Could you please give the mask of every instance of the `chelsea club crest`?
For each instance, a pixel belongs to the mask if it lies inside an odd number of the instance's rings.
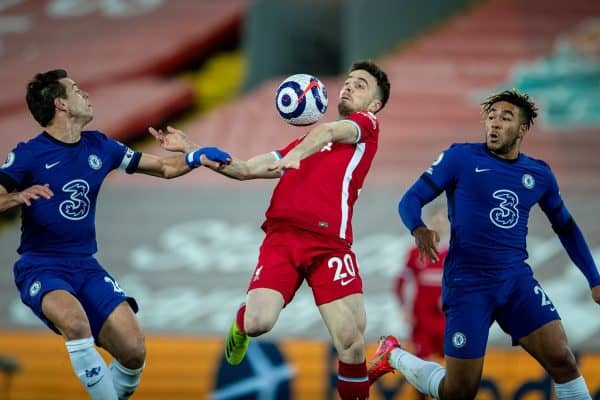
[[[528,189],[532,189],[535,185],[535,181],[532,175],[528,174],[524,174],[522,177],[522,183],[524,187]]]
[[[102,164],[102,162],[98,156],[94,154],[91,154],[88,158],[88,163],[91,168],[95,170],[99,170],[101,168]]]

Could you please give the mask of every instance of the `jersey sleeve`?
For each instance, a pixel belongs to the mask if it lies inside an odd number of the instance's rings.
[[[278,160],[282,158],[290,151],[299,143],[302,141],[305,136],[296,139],[281,149],[275,150],[272,152],[276,158]]]
[[[358,133],[355,143],[368,142],[377,142],[378,123],[377,119],[373,113],[365,111],[359,111],[347,116],[344,120],[350,122],[356,126]]]
[[[102,133],[98,132],[111,161],[111,169],[117,169],[124,172],[129,173],[135,172],[139,164],[142,153],[133,150],[126,145]]]
[[[28,175],[31,156],[28,150],[27,152],[25,143],[20,143],[13,150],[9,152],[5,161],[0,168],[0,183],[9,193],[22,187],[26,178]]]
[[[420,178],[433,188],[435,192],[441,193],[445,189],[454,185],[458,177],[461,158],[461,146],[457,144],[453,144],[448,149],[444,150],[424,173]]]
[[[562,199],[556,178],[548,166],[547,171],[549,184],[547,189],[541,198],[539,202],[540,207],[547,216],[552,225],[553,229],[559,233],[569,222],[572,218]]]

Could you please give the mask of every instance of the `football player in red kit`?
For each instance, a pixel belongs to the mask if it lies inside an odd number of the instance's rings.
[[[279,178],[262,226],[266,236],[260,248],[258,261],[251,277],[245,301],[239,309],[226,339],[225,348],[226,360],[233,365],[241,363],[246,353],[250,337],[262,335],[272,329],[281,311],[293,298],[304,280],[312,289],[315,302],[329,331],[339,357],[337,389],[342,400],[361,400],[369,397],[369,384],[366,367],[364,334],[366,318],[362,294],[362,282],[356,257],[351,248],[353,207],[376,152],[378,144],[379,124],[375,114],[384,107],[389,97],[390,84],[386,74],[375,64],[369,61],[360,61],[352,65],[338,97],[339,120],[318,124],[302,137],[277,150],[255,156],[245,161],[234,158],[217,172],[234,179]],[[161,143],[165,149],[186,152],[197,147],[180,131],[170,129],[172,135],[159,136],[173,143]]]

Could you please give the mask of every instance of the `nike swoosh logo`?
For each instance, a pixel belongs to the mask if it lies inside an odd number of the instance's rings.
[[[59,164],[62,161],[58,161],[56,162],[55,162],[51,164],[46,163],[45,166],[46,169],[50,169]]]
[[[104,377],[104,375],[101,377],[96,381],[92,383],[88,383],[87,386],[88,387],[92,387],[99,383]]]
[[[492,170],[489,168],[480,169],[476,167],[475,170],[476,173],[488,171]]]
[[[342,280],[340,282],[342,286],[345,286],[352,282],[355,278],[352,278],[346,281]]]

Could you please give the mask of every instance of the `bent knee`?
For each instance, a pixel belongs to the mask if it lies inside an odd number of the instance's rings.
[[[255,337],[270,331],[273,327],[275,323],[275,319],[267,316],[261,315],[250,315],[246,312],[244,323],[244,328],[245,332],[248,336]]]
[[[546,363],[548,371],[555,381],[562,381],[569,380],[579,375],[577,363],[575,357],[569,348],[566,346],[551,351],[547,356]]]
[[[92,335],[90,326],[89,322],[85,316],[74,315],[66,318],[62,321],[58,321],[57,323],[54,323],[56,327],[62,334],[67,340],[73,340],[86,338]]]
[[[134,337],[128,338],[126,342],[122,344],[121,353],[117,358],[122,365],[128,368],[132,369],[136,369],[140,368],[144,365],[146,354],[145,337],[141,334]]]

